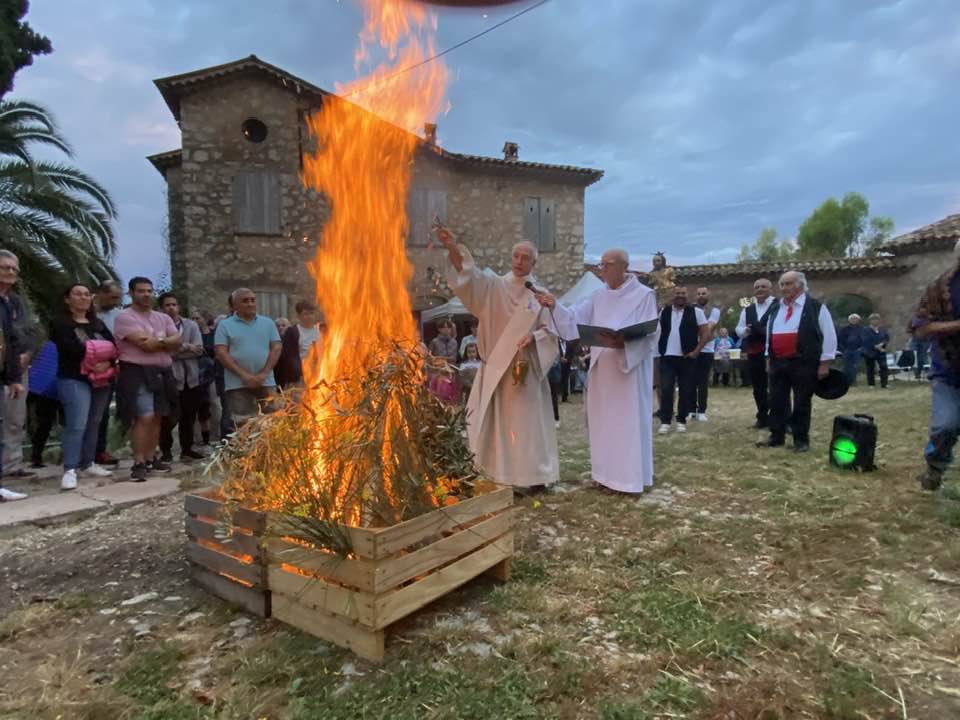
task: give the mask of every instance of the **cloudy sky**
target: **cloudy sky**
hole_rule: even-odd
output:
[[[505,140],[518,141],[522,159],[603,168],[607,175],[587,192],[586,238],[588,255],[616,245],[627,247],[643,268],[654,251],[664,249],[672,264],[728,261],[766,225],[792,236],[805,216],[826,197],[856,189],[868,198],[873,214],[892,215],[900,232],[960,211],[960,5],[954,0],[601,0],[553,0],[444,58],[453,72],[450,113],[439,120],[441,143],[455,151],[498,156]],[[165,262],[160,239],[165,207],[164,181],[143,157],[179,146],[179,130],[151,80],[255,54],[325,88],[353,77],[353,50],[361,16],[351,0],[99,0],[93,3],[32,0],[28,21],[53,41],[55,51],[19,73],[13,96],[34,99],[51,107],[76,151],[76,163],[104,183],[119,203],[120,272],[156,275]],[[506,11],[440,13],[438,45],[446,48],[525,7],[521,3]]]

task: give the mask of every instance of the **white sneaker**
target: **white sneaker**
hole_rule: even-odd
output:
[[[685,433],[687,430],[686,425],[687,424],[678,422],[676,426],[676,432],[681,433]]]
[[[658,434],[665,434],[669,433],[670,429],[670,425],[665,423],[661,423],[658,430]]]
[[[708,416],[704,413],[698,413],[696,417],[697,420],[701,422],[707,422],[708,420]]]
[[[555,428],[559,429],[560,427],[560,421],[558,420],[556,421],[555,422]]]
[[[0,487],[0,500],[5,501],[16,501],[25,499],[28,497],[26,494],[17,492],[9,489]]]
[[[75,469],[69,469],[64,472],[61,482],[61,490],[66,491],[75,490],[77,487],[77,474]]]
[[[95,463],[93,463],[80,472],[85,476],[89,476],[103,478],[112,477],[113,472]]]

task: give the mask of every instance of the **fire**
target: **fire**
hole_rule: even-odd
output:
[[[321,110],[309,118],[309,127],[317,142],[318,152],[304,158],[303,183],[325,195],[332,210],[318,252],[309,267],[315,280],[317,300],[325,315],[328,327],[321,347],[305,361],[306,401],[320,420],[333,412],[328,389],[320,383],[346,377],[362,377],[364,370],[383,360],[399,340],[412,348],[417,334],[407,288],[413,272],[405,250],[408,222],[406,207],[418,130],[442,113],[449,76],[442,62],[422,62],[435,53],[436,17],[408,0],[363,0],[364,22],[355,59],[357,68],[371,60],[375,42],[388,59],[359,80],[336,87],[338,97],[326,99]],[[355,525],[361,520],[358,508],[344,509],[344,520]],[[392,407],[388,418],[395,428],[402,420],[398,408]],[[322,422],[317,425],[316,449],[324,446]],[[386,442],[382,450],[386,461],[393,451]],[[389,495],[389,477],[383,480]]]

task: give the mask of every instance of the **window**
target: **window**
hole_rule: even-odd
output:
[[[556,233],[555,204],[553,200],[535,197],[529,197],[525,199],[523,225],[523,237],[535,245],[540,252],[554,252],[556,248]]]
[[[275,319],[282,317],[288,317],[288,298],[287,294],[282,292],[254,290],[256,296],[257,306],[257,313]]]
[[[268,128],[263,122],[255,118],[249,118],[242,123],[241,128],[243,135],[249,142],[256,143],[262,143],[266,138],[268,134]]]
[[[276,173],[265,171],[247,171],[238,173],[233,180],[233,207],[235,223],[235,232],[244,234],[280,235],[280,201],[279,180]]]
[[[431,235],[431,227],[435,217],[442,222],[446,222],[447,214],[446,191],[412,188],[409,194],[407,207],[409,226],[407,245],[414,247],[424,247],[428,245]]]

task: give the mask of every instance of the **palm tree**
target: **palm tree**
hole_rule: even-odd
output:
[[[59,303],[59,289],[70,282],[83,282],[92,286],[117,275],[111,266],[116,249],[113,225],[116,215],[114,203],[105,189],[88,175],[68,164],[35,159],[29,150],[35,145],[53,148],[71,158],[73,152],[58,130],[50,113],[40,105],[23,100],[0,101],[0,245],[18,255],[21,268],[21,282],[39,314],[48,318]]]

